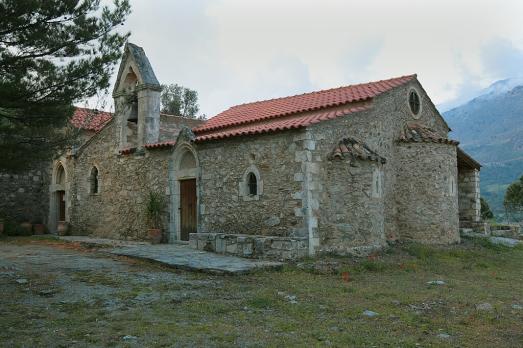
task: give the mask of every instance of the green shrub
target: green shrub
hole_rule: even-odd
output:
[[[365,260],[360,263],[361,268],[365,270],[371,272],[379,272],[384,271],[387,267],[387,266],[384,262],[380,261]]]
[[[426,261],[430,260],[434,257],[436,253],[434,249],[432,247],[416,243],[411,243],[406,246],[405,249],[408,254],[421,260]]]
[[[147,200],[145,208],[145,212],[147,220],[151,227],[152,228],[160,228],[161,224],[162,216],[166,205],[166,201],[165,196],[158,192],[151,191]]]
[[[6,235],[11,236],[28,236],[32,235],[32,232],[22,228],[19,224],[11,220],[7,219],[5,220],[4,221],[4,231]]]
[[[274,299],[267,296],[260,296],[262,295],[252,298],[247,302],[250,307],[258,309],[267,309],[273,306],[274,302]]]
[[[492,243],[488,238],[475,238],[474,240],[474,244],[478,246],[480,246],[484,248],[496,251],[507,251],[511,250],[511,248],[505,245]]]

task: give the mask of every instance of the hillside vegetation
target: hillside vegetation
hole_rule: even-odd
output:
[[[487,200],[496,214],[503,213],[503,197],[507,186],[523,174],[523,86],[515,86],[515,82],[511,80],[497,81],[480,96],[463,105],[448,111],[443,114],[452,130],[451,137],[460,141],[460,146],[483,165],[481,173],[481,188],[482,194]]]

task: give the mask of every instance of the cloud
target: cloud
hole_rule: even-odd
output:
[[[482,57],[484,64],[485,70],[492,78],[499,79],[519,76],[523,76],[523,51],[515,47],[509,40],[503,39],[499,39],[490,42],[482,48]]]
[[[209,115],[213,115],[234,104],[414,73],[418,73],[418,77],[436,104],[445,103],[461,98],[467,91],[484,87],[502,74],[498,65],[504,65],[504,73],[514,73],[520,59],[517,55],[523,47],[523,27],[519,24],[523,14],[523,2],[516,0],[497,1],[493,0],[426,0],[422,1],[402,0],[369,0],[365,1],[329,0],[316,1],[310,0],[164,0],[144,1],[132,0],[133,13],[125,27],[132,32],[131,40],[145,48],[161,83],[178,83],[197,90],[200,96],[201,111]]]

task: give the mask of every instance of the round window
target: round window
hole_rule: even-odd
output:
[[[409,105],[410,109],[414,116],[416,116],[419,114],[421,106],[420,99],[418,94],[415,90],[411,90],[409,94]]]

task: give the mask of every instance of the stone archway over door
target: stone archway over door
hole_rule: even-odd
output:
[[[199,169],[198,160],[194,149],[189,143],[179,144],[174,153],[170,178],[171,196],[170,233],[169,242],[180,241],[189,241],[189,233],[196,233],[198,230],[198,199],[199,195],[198,190],[198,181]]]
[[[49,217],[49,230],[52,232],[57,232],[58,224],[60,222],[68,222],[69,218],[67,210],[68,190],[68,176],[63,163],[61,162],[57,162],[54,167],[53,172],[52,182],[49,190],[50,194]]]

